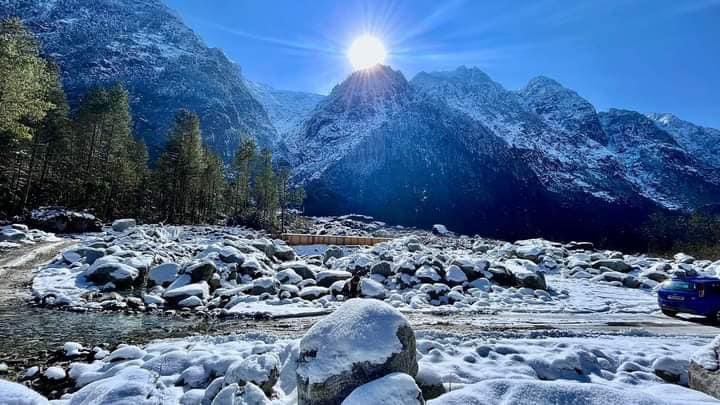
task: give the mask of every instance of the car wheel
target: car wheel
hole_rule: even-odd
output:
[[[671,317],[675,317],[677,314],[677,312],[672,311],[663,309],[662,312],[664,314],[667,316]]]

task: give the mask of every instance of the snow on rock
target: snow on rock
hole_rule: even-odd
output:
[[[185,285],[175,288],[166,290],[162,297],[166,300],[174,302],[179,302],[190,297],[196,297],[202,300],[207,299],[209,295],[209,286],[204,280],[203,282]]]
[[[117,403],[139,405],[152,405],[162,403],[163,398],[155,385],[156,375],[150,371],[142,369],[135,365],[131,365],[120,369],[113,377],[100,379],[82,387],[79,391],[73,394],[69,402],[70,405],[84,405]]]
[[[370,375],[333,403],[366,399],[366,404],[385,403],[393,404],[416,403],[418,390],[432,404],[556,403],[561,404],[590,403],[673,404],[718,403],[711,398],[660,378],[656,370],[671,370],[710,340],[706,338],[687,336],[680,340],[628,331],[606,335],[594,333],[557,337],[557,331],[531,331],[524,338],[515,332],[505,333],[496,331],[469,335],[443,333],[438,331],[419,331],[415,348],[419,365],[415,380],[409,375],[389,385],[387,375],[403,372],[395,370],[379,375]],[[303,351],[301,341],[286,340],[260,333],[159,340],[142,347],[120,346],[107,357],[89,362],[74,361],[68,368],[67,381],[79,390],[66,395],[61,403],[74,404],[116,403],[165,404],[211,403],[260,404],[296,404],[302,392],[302,378],[298,374],[318,365],[311,362],[321,357],[329,367],[317,371],[351,372],[346,360],[385,357],[382,351],[399,343],[382,326],[404,324],[396,315],[381,317],[386,321],[348,331],[338,346],[332,345],[329,338],[315,335],[313,342],[324,345],[315,353]],[[358,342],[360,346],[350,353],[353,359],[338,351]],[[378,345],[376,338],[385,334],[396,341]],[[388,306],[376,300],[361,300],[380,307]],[[401,398],[407,398],[408,402],[387,402]],[[334,325],[344,324],[335,318]],[[445,394],[445,387],[454,391]]]
[[[720,399],[720,335],[711,342],[693,353],[687,372],[688,376],[688,384],[690,388],[706,393]]]
[[[9,224],[11,225],[0,226],[0,251],[8,249],[12,249],[20,247],[24,245],[32,245],[41,242],[51,242],[60,240],[53,234],[44,232],[36,229],[29,229],[25,224]]]
[[[80,343],[74,342],[66,342],[63,347],[63,350],[66,357],[75,357],[80,355],[82,350],[84,349],[82,345]]]
[[[72,310],[125,310],[164,311],[173,309],[190,296],[198,297],[184,303],[184,310],[205,316],[230,316],[260,314],[272,316],[333,311],[348,297],[365,296],[381,299],[404,311],[440,309],[454,312],[486,310],[545,313],[558,312],[652,312],[657,309],[654,291],[659,283],[680,273],[714,274],[720,266],[679,255],[671,260],[595,249],[592,244],[577,242],[562,244],[535,238],[511,243],[463,236],[437,237],[430,232],[405,228],[399,231],[366,219],[314,218],[310,225],[313,232],[335,231],[363,235],[383,231],[402,236],[370,247],[339,248],[327,247],[324,256],[314,254],[280,258],[276,256],[286,245],[268,238],[261,232],[241,228],[139,225],[120,233],[110,231],[83,239],[80,246],[70,249],[35,273],[32,292],[36,302],[48,306],[65,306]],[[133,302],[137,291],[144,300]],[[102,294],[117,289],[118,295]],[[345,281],[354,277],[354,281],[347,287]],[[147,286],[141,282],[147,272]]]
[[[30,223],[34,226],[45,231],[60,233],[73,233],[101,231],[101,222],[94,216],[88,213],[69,210],[62,207],[42,207],[31,211]]]
[[[244,359],[230,365],[225,376],[225,384],[230,384],[235,383],[242,384],[250,382],[261,388],[268,396],[272,396],[273,388],[279,377],[281,363],[279,357],[274,353],[267,353],[259,355],[252,355]]]
[[[112,283],[116,286],[121,287],[129,287],[137,278],[139,274],[138,269],[122,263],[109,261],[100,263],[99,259],[83,274],[91,281],[99,284]]]
[[[682,387],[670,385],[656,386],[616,386],[593,383],[577,383],[561,381],[543,381],[520,379],[493,379],[464,387],[433,400],[428,401],[428,405],[490,405],[513,404],[545,404],[568,405],[580,404],[593,405],[620,404],[655,405],[684,405],[692,403],[713,403],[715,399]]]
[[[112,226],[113,231],[118,232],[123,232],[132,227],[136,226],[137,224],[135,219],[120,219],[113,221]]]
[[[376,300],[360,299],[350,299],[335,311],[314,325],[301,340],[297,371],[298,381],[298,399],[300,405],[322,405],[337,404],[359,386],[375,379],[394,372],[400,372],[414,376],[417,372],[417,365],[414,332],[405,318],[396,310],[388,305]]]
[[[411,376],[401,373],[393,373],[363,385],[355,389],[342,403],[342,405],[366,405],[370,404],[377,405],[424,405],[424,400],[420,390]]]
[[[128,345],[119,348],[112,352],[106,357],[107,361],[126,360],[131,360],[140,359],[145,356],[146,352],[140,348],[136,346]]]
[[[386,295],[386,290],[382,284],[374,280],[367,278],[363,278],[360,283],[360,292],[363,297],[380,299],[384,299]]]
[[[179,268],[179,265],[175,263],[164,263],[150,269],[148,276],[148,282],[150,287],[157,285],[164,287],[166,287],[172,283],[177,277]]]
[[[11,405],[40,405],[49,404],[49,402],[46,398],[34,391],[20,384],[1,379],[0,380],[0,403]]]
[[[44,374],[47,379],[51,380],[61,380],[66,378],[66,373],[64,369],[60,367],[52,366],[54,367],[49,367],[45,370]]]

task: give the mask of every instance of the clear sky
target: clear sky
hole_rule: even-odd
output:
[[[283,89],[326,93],[353,70],[344,54],[355,37],[369,32],[383,39],[389,53],[386,63],[403,72],[409,80],[418,71],[450,70],[462,65],[479,67],[508,89],[519,89],[533,76],[544,75],[553,78],[587,98],[600,110],[616,107],[646,112],[669,112],[699,124],[720,128],[720,0],[495,1],[465,0],[165,0],[210,46],[223,49],[229,57],[240,64],[246,77]]]

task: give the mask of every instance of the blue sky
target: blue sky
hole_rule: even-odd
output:
[[[532,77],[542,75],[552,77],[591,101],[600,110],[616,107],[648,112],[669,112],[699,124],[720,128],[720,0],[532,1],[430,0],[375,1],[367,0],[164,0],[211,46],[223,49],[229,57],[240,64],[246,77],[284,89],[326,93],[353,70],[344,54],[354,38],[364,33],[372,33],[384,41],[389,53],[387,63],[410,78],[419,71],[449,70],[461,65],[476,66],[509,89],[519,89]]]

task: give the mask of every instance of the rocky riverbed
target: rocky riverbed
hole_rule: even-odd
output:
[[[589,382],[642,384],[666,391],[668,382],[686,386],[690,353],[708,343],[717,330],[710,324],[691,323],[666,317],[657,311],[654,292],[658,282],[679,272],[715,274],[718,264],[679,254],[667,259],[600,250],[587,243],[560,244],[538,239],[510,243],[455,235],[439,226],[432,232],[390,227],[363,217],[308,219],[304,226],[317,234],[328,230],[351,235],[380,235],[396,239],[372,247],[288,246],[266,234],[247,229],[215,227],[174,227],[126,224],[55,245],[41,243],[3,252],[4,263],[13,263],[12,276],[0,284],[9,299],[0,300],[1,358],[10,378],[22,381],[54,399],[81,389],[73,363],[108,362],[104,356],[129,344],[144,350],[169,338],[197,339],[192,347],[210,345],[213,339],[246,347],[283,342],[277,353],[284,364],[283,354],[315,324],[355,296],[382,303],[402,313],[414,330],[424,339],[450,347],[473,341],[487,345],[499,340],[516,348],[506,353],[501,370],[513,361],[523,363],[530,343],[538,357],[549,356],[572,341],[576,346],[573,356],[584,356],[576,351],[604,352],[613,366],[586,371],[587,378],[571,378],[559,372],[556,379]],[[447,359],[438,377],[448,390],[487,380],[467,375],[487,375],[490,363],[467,360],[455,354],[433,354]],[[210,385],[188,386],[175,377],[171,404],[188,394],[187,401],[210,389]],[[272,391],[259,385],[267,400],[291,404],[296,395],[275,385]],[[81,355],[67,356],[65,342],[79,342]],[[545,379],[531,363],[536,378]],[[627,344],[634,349],[616,351]]]

